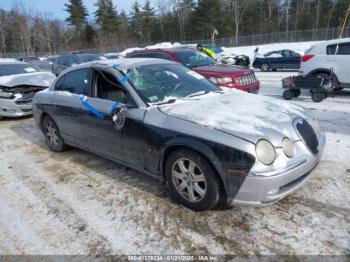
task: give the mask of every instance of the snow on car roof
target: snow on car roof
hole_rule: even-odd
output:
[[[145,65],[163,64],[168,63],[172,63],[176,64],[174,62],[161,59],[149,58],[122,58],[124,59],[119,59],[101,60],[84,63],[80,65],[71,68],[73,69],[82,68],[91,66],[95,65],[99,65],[109,67],[115,67],[120,70],[127,70],[127,69]]]

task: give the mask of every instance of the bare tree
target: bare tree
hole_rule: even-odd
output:
[[[243,17],[245,12],[248,5],[248,1],[250,0],[232,0],[233,10],[234,19],[235,29],[235,44],[238,45],[239,28]]]

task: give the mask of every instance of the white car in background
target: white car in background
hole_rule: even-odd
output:
[[[321,42],[312,46],[307,50],[302,58],[301,63],[301,67],[299,73],[302,75],[317,76],[321,76],[327,79],[330,77],[332,69],[334,78],[333,82],[336,89],[346,88],[350,88],[350,75],[349,71],[350,63],[350,38],[345,38],[334,40]]]
[[[39,72],[28,63],[9,60],[0,60],[0,119],[3,117],[18,117],[32,114],[32,100],[35,94],[36,93],[50,86],[55,79],[54,74],[47,72]]]

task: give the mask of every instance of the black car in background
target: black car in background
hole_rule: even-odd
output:
[[[299,69],[300,67],[301,59],[301,55],[292,50],[284,49],[286,50],[282,50],[270,52],[262,56],[257,56],[254,61],[253,63],[253,67],[259,69],[261,69],[261,71],[266,72],[271,70],[275,71],[278,69]]]
[[[108,59],[102,55],[98,54],[87,53],[73,52],[71,53],[63,54],[54,61],[52,65],[52,72],[57,76],[63,71],[68,68],[72,66],[92,61],[103,60]]]

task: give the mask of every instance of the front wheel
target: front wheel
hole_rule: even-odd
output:
[[[165,174],[168,187],[172,199],[190,209],[197,211],[201,211],[208,210],[216,206],[222,193],[219,181],[214,170],[204,158],[196,152],[185,149],[180,149],[171,154],[168,158],[166,162]]]
[[[53,120],[48,116],[45,116],[43,120],[43,130],[46,140],[46,142],[51,150],[55,152],[60,152],[64,151],[67,147],[62,138],[59,132],[59,130],[57,126]]]

